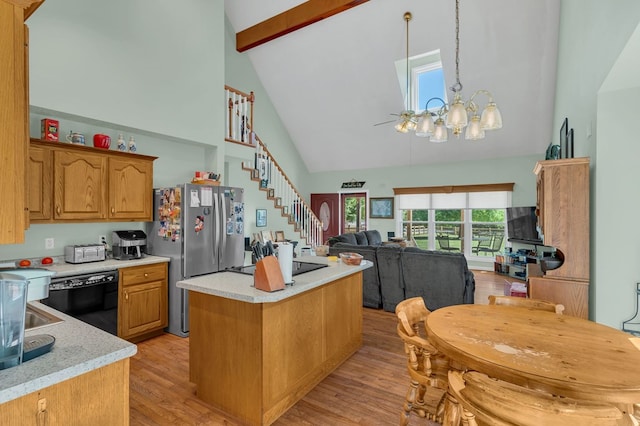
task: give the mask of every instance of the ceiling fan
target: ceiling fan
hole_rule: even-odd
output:
[[[404,12],[403,18],[406,22],[406,87],[407,85],[406,94],[406,109],[402,111],[398,114],[394,113],[390,113],[390,115],[398,116],[398,119],[390,120],[374,124],[376,126],[397,122],[396,129],[397,130],[404,133],[408,130],[415,129],[417,122],[417,118],[414,111],[410,109],[410,98],[411,94],[410,89],[409,64],[409,22],[412,18],[411,12]]]

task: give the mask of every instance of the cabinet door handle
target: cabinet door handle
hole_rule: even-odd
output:
[[[48,421],[47,402],[46,398],[41,398],[43,399],[38,400],[38,409],[37,416],[36,420],[37,426],[48,426]]]
[[[56,205],[56,212],[59,216],[61,212],[61,210],[59,204],[57,207]]]
[[[125,298],[125,300],[128,300],[128,292],[126,291],[124,292]]]
[[[144,273],[144,276],[145,278],[149,276],[149,274],[148,273]]]
[[[113,206],[111,209],[111,213],[114,214],[115,213],[115,209]]]

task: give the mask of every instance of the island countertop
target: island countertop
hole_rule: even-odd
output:
[[[326,264],[327,267],[294,276],[294,284],[286,286],[284,290],[269,292],[256,289],[253,285],[253,276],[234,272],[220,272],[180,281],[177,282],[177,287],[206,294],[252,303],[271,303],[280,301],[312,289],[371,267],[373,262],[363,260],[359,266],[347,265],[341,262],[329,261],[327,257],[310,256],[293,259],[302,262]]]

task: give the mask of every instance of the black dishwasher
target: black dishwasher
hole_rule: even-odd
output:
[[[117,336],[118,279],[118,270],[109,271],[61,277],[51,279],[48,298],[41,300],[43,304],[107,332]]]

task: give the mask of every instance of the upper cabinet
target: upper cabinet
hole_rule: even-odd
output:
[[[2,155],[2,167],[0,167],[0,180],[3,184],[3,201],[0,205],[0,244],[24,243],[24,231],[29,225],[29,217],[27,209],[28,199],[26,172],[29,139],[28,98],[28,32],[24,22],[44,0],[0,0],[0,115],[1,119],[0,132],[0,151]]]
[[[152,197],[153,175],[153,165],[151,161],[133,156],[127,158],[109,157],[109,218],[116,220],[135,220],[148,221],[152,220]]]
[[[152,221],[153,162],[156,157],[112,151],[64,143],[43,141],[31,139],[29,172],[34,180],[30,184],[29,206],[30,218],[33,223],[54,222],[144,221]]]

